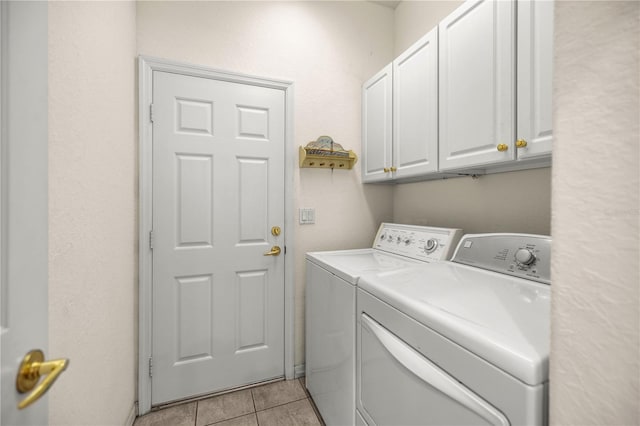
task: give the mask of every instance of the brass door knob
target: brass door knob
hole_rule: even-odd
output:
[[[528,144],[526,140],[522,139],[518,139],[516,142],[516,147],[519,148],[525,148]]]
[[[20,366],[16,380],[16,387],[19,393],[25,393],[35,388],[27,397],[18,404],[18,409],[23,409],[35,402],[43,395],[44,395],[64,370],[68,367],[69,359],[61,359],[49,361],[44,361],[44,353],[40,350],[33,350],[26,354]],[[41,376],[46,376],[42,383],[38,384]]]
[[[271,232],[273,236],[279,236],[281,233],[281,228],[278,226],[274,226],[271,228]]]
[[[269,252],[264,253],[264,256],[278,256],[281,252],[281,250],[279,246],[273,246]]]
[[[392,166],[389,170],[392,172],[396,172],[397,170],[397,168]]]
[[[387,173],[391,171],[390,168],[386,168],[386,167],[382,170],[386,173]]]
[[[508,145],[506,144],[498,144],[497,146],[497,150],[501,152],[504,152],[508,150]]]

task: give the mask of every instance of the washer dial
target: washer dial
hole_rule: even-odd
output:
[[[515,259],[518,264],[527,266],[532,264],[535,262],[536,258],[532,251],[528,249],[522,248],[520,248],[515,254]]]

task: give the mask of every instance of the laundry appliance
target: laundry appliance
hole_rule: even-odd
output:
[[[358,282],[357,309],[357,402],[356,425],[547,425],[550,288],[550,237],[524,234],[475,234],[462,237],[451,261],[434,263],[396,271],[383,271],[362,276]]]
[[[371,248],[306,253],[306,349],[306,386],[314,402],[327,425],[353,425],[355,421],[355,338],[356,316],[356,287],[361,274],[398,270],[450,258],[462,234],[462,230],[386,223],[381,223]]]

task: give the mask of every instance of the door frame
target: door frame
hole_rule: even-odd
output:
[[[138,249],[139,267],[139,334],[138,371],[138,414],[143,415],[151,410],[151,378],[149,374],[149,362],[152,352],[152,251],[150,247],[150,233],[152,229],[153,194],[153,165],[152,148],[153,132],[151,120],[151,105],[153,97],[153,72],[158,71],[283,90],[285,97],[285,203],[284,236],[285,252],[294,253],[293,174],[295,164],[293,138],[293,114],[294,82],[253,76],[142,55],[138,57],[139,149],[139,245]],[[289,261],[285,255],[284,276],[284,370],[286,380],[294,378],[294,301],[294,264],[292,255]]]

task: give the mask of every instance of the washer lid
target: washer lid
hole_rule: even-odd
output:
[[[419,261],[400,256],[389,254],[376,249],[369,248],[367,249],[360,249],[333,251],[315,252],[307,252],[306,258],[316,264],[331,272],[346,281],[354,285],[357,284],[359,277],[364,274],[395,270],[402,268],[411,267],[424,263]]]
[[[548,285],[449,262],[442,262],[402,270],[363,275],[357,285],[363,289],[503,370],[530,385],[537,385],[548,380],[550,289]]]

